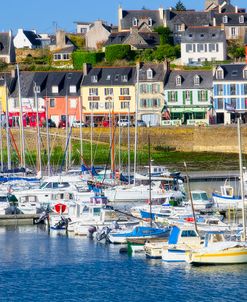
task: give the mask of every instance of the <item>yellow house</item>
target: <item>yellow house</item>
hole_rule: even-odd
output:
[[[133,119],[135,113],[136,95],[135,89],[136,75],[136,67],[100,67],[92,68],[88,65],[84,65],[84,71],[83,69],[84,76],[81,87],[81,93],[83,110],[82,110],[84,121],[89,122],[93,117],[93,122],[98,124],[107,125],[112,116],[117,118],[114,120],[123,119]]]
[[[4,74],[0,74],[0,112],[5,112],[6,110],[6,106],[7,92],[7,88],[5,84],[5,76]]]

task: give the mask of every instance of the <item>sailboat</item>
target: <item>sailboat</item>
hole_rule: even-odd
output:
[[[218,231],[210,232],[206,233],[203,247],[197,250],[188,252],[186,256],[186,261],[191,264],[195,265],[222,264],[234,264],[247,263],[247,253],[246,230],[245,203],[244,196],[243,170],[242,163],[241,137],[240,128],[240,121],[238,118],[238,135],[239,155],[240,177],[241,192],[242,204],[242,209],[243,229],[241,241],[230,241],[226,240],[223,233]]]

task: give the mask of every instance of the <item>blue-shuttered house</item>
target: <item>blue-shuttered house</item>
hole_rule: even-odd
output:
[[[245,124],[247,121],[247,64],[229,64],[227,65],[220,65],[215,68],[213,72],[213,93],[214,101],[213,103],[216,116],[217,123],[229,124],[236,121],[236,118],[240,116]]]

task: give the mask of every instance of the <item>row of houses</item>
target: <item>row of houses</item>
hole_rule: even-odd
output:
[[[77,34],[85,37],[86,47],[88,50],[103,49],[110,45],[121,44],[126,44],[131,46],[132,50],[137,50],[152,49],[160,45],[160,36],[154,29],[158,27],[169,27],[172,33],[174,44],[181,44],[181,58],[177,63],[183,65],[201,64],[206,61],[223,61],[227,59],[227,41],[235,40],[243,42],[247,39],[247,14],[245,9],[232,5],[229,0],[205,0],[205,7],[204,11],[187,10],[183,11],[177,11],[173,8],[167,9],[160,8],[156,10],[124,10],[120,5],[118,9],[118,25],[114,26],[100,20],[93,22],[76,22]],[[58,30],[55,35],[39,34],[34,30],[27,30],[19,29],[15,37],[8,33],[0,34],[0,60],[2,52],[5,56],[2,57],[7,63],[16,61],[13,55],[13,47],[18,48],[28,48],[33,49],[47,47],[53,52],[53,60],[58,63],[60,62],[68,63],[71,59],[71,55],[77,48],[66,33],[62,30]],[[8,44],[5,36],[8,34]],[[11,48],[11,56],[9,49]]]
[[[0,95],[1,111],[5,113],[7,104],[11,125],[18,125],[21,108],[24,115],[25,125],[35,126],[36,112],[39,111],[40,118],[46,115],[57,124],[68,115],[70,123],[74,120],[79,120],[82,113],[83,122],[88,122],[93,118],[94,122],[100,125],[109,119],[109,116],[113,116],[117,119],[128,118],[134,120],[136,113],[138,119],[142,119],[151,126],[162,125],[175,125],[180,124],[193,125],[199,123],[209,124],[214,123],[223,123],[227,124],[233,122],[237,116],[241,116],[243,121],[247,123],[247,64],[233,64],[216,66],[213,71],[197,70],[192,71],[170,70],[168,62],[160,64],[146,64],[142,63],[132,67],[98,67],[92,68],[89,64],[85,64],[82,72],[73,71],[29,72],[20,72],[19,81],[15,72],[0,74]]]

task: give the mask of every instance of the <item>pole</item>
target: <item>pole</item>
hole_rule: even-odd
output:
[[[241,133],[240,122],[240,118],[238,118],[238,137],[239,155],[239,159],[240,177],[240,187],[241,191],[242,207],[242,211],[243,227],[242,240],[245,241],[246,241],[246,223],[245,210],[244,193],[244,188],[243,173],[242,156],[242,150]]]
[[[6,81],[5,82],[6,99],[6,137],[7,153],[7,164],[8,170],[11,170],[11,162],[10,145],[10,141],[9,124],[9,118],[8,101],[8,93]]]
[[[21,161],[21,165],[24,169],[26,168],[25,155],[25,140],[24,135],[23,118],[22,101],[21,94],[20,77],[19,67],[17,63],[16,67],[17,69],[18,87],[18,93],[20,109],[20,147]]]
[[[112,113],[111,120],[112,118],[111,133],[112,138],[111,147],[111,169],[113,177],[114,177],[115,173],[115,127],[114,129],[115,125],[114,108],[114,103],[111,102],[112,109]]]
[[[66,143],[67,145],[68,135],[68,96],[66,91],[66,129],[65,127],[66,131]],[[68,170],[68,154],[66,151],[65,157],[66,155],[65,167],[66,173]]]
[[[50,139],[49,132],[48,117],[48,113],[49,105],[48,98],[46,98],[46,132],[47,148],[47,164],[48,176],[51,176],[51,172],[50,157]]]
[[[1,172],[3,172],[3,139],[2,135],[3,121],[2,106],[2,101],[1,99],[0,110],[0,154],[1,168]]]
[[[134,186],[136,182],[135,177],[136,173],[137,159],[137,148],[138,130],[137,120],[138,118],[138,111],[139,93],[139,67],[140,69],[139,62],[136,67],[137,77],[137,83],[136,96],[135,113],[135,134],[134,151]]]
[[[119,157],[118,155],[119,163],[119,169],[118,167],[119,171],[119,176],[121,173],[121,131],[120,120],[121,116],[120,115],[120,110],[119,112],[119,117],[118,115],[119,123],[119,151],[118,149],[119,153]]]
[[[80,152],[81,164],[83,164],[83,140],[82,125],[82,98],[80,95],[79,100],[79,106],[80,122]]]
[[[37,151],[38,158],[37,167],[40,173],[41,178],[42,176],[42,172],[41,155],[41,150],[40,133],[39,116],[39,103],[37,95],[37,87],[35,81],[34,84],[34,91],[35,95],[36,111],[36,118],[37,136],[37,143],[38,153]]]
[[[198,233],[198,231],[196,219],[194,207],[193,202],[191,191],[189,178],[187,169],[187,165],[185,161],[184,163],[186,175],[187,188],[190,200],[191,200],[192,214],[193,212],[194,223],[196,232]]]
[[[128,105],[128,122],[129,120],[128,125],[128,183],[130,186],[130,122],[129,124],[130,120],[130,102]]]
[[[152,228],[152,202],[151,187],[151,155],[150,140],[150,135],[148,135],[148,147],[149,163],[149,197],[150,213],[150,225]]]
[[[90,147],[92,148],[90,148],[91,164],[91,170],[92,172],[93,160],[93,147],[92,143],[93,139],[93,109],[92,107],[91,116],[91,127],[90,131],[91,129],[90,136],[90,140],[91,144]]]

